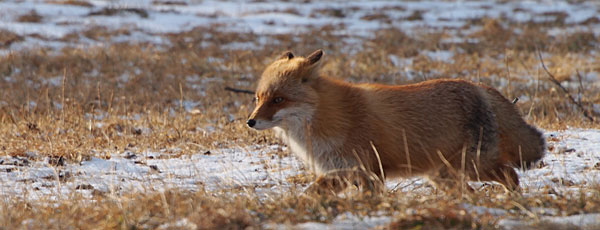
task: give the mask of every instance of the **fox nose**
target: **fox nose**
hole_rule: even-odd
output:
[[[247,122],[247,124],[249,127],[253,127],[256,123],[257,122],[253,119],[249,119]]]

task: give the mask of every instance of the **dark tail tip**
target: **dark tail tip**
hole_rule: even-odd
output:
[[[546,149],[546,145],[545,140],[543,135],[539,130],[534,127],[530,126],[531,134],[531,135],[536,137],[538,139],[537,143],[531,143],[532,147],[531,149],[525,150],[529,153],[527,155],[523,155],[522,158],[521,167],[525,169],[529,169],[533,167],[544,157]]]

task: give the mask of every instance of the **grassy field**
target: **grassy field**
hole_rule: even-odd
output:
[[[270,132],[255,132],[245,127],[245,120],[253,106],[252,95],[224,90],[227,86],[252,91],[264,67],[280,53],[289,49],[302,56],[320,48],[325,50],[323,73],[353,82],[375,82],[389,84],[405,84],[439,78],[460,78],[488,84],[497,88],[509,99],[518,98],[517,106],[528,122],[547,130],[574,128],[600,128],[600,86],[597,82],[600,69],[599,36],[588,30],[549,34],[550,29],[566,29],[573,25],[561,20],[561,12],[554,13],[555,20],[519,22],[500,17],[475,18],[456,31],[422,29],[409,32],[398,28],[383,28],[372,31],[372,36],[360,38],[360,46],[346,34],[337,33],[345,25],[334,24],[311,28],[307,32],[292,34],[258,34],[247,31],[224,31],[217,25],[200,26],[184,32],[159,34],[168,44],[158,45],[151,42],[106,42],[103,46],[67,47],[56,49],[43,47],[17,49],[0,56],[0,156],[25,158],[30,161],[61,160],[65,163],[47,162],[58,170],[65,164],[78,164],[93,157],[107,159],[128,152],[161,151],[163,157],[177,158],[223,148],[245,148],[256,145],[266,146],[279,143]],[[504,210],[502,217],[529,220],[533,224],[522,228],[564,229],[570,226],[546,222],[541,218],[543,210],[552,210],[558,216],[600,212],[600,187],[597,180],[585,184],[569,185],[577,189],[557,192],[550,186],[538,191],[506,193],[496,185],[485,186],[472,193],[438,191],[427,185],[416,185],[428,193],[390,190],[381,195],[363,194],[353,190],[342,196],[307,196],[302,194],[302,186],[290,188],[282,192],[257,193],[257,186],[241,186],[224,189],[208,189],[200,185],[193,191],[175,188],[142,192],[94,193],[89,197],[75,192],[65,197],[30,200],[2,193],[0,204],[0,229],[259,229],[280,224],[288,226],[306,222],[329,222],[346,213],[363,218],[374,216],[390,216],[391,220],[379,229],[497,229],[500,216],[469,208],[473,206]],[[76,42],[82,39],[105,41],[134,32],[121,28],[94,27],[61,37],[62,42]],[[0,28],[0,48],[6,48],[30,38]],[[315,177],[307,172],[287,179],[293,184],[306,185]],[[373,13],[363,20],[392,21],[386,15]],[[19,18],[31,23],[45,19],[29,14]],[[331,9],[321,9],[317,14],[344,14]],[[289,157],[287,151],[272,151],[274,155]],[[423,20],[416,11],[408,20]],[[550,152],[560,151],[549,143]],[[543,70],[541,56],[548,72]]]

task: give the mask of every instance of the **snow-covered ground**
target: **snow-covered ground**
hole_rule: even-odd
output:
[[[189,30],[195,27],[213,27],[217,30],[224,31],[249,32],[258,35],[289,33],[294,34],[301,33],[311,28],[317,28],[328,25],[336,26],[335,33],[346,35],[351,39],[373,36],[372,31],[392,27],[400,28],[407,33],[424,29],[443,30],[452,34],[468,34],[479,27],[463,28],[470,20],[484,18],[501,18],[504,23],[513,22],[520,23],[562,20],[569,26],[560,28],[550,28],[547,33],[560,34],[567,30],[571,31],[584,30],[600,34],[600,25],[597,21],[600,4],[594,1],[579,2],[561,1],[432,1],[316,1],[303,2],[299,1],[160,1],[139,0],[133,1],[117,0],[113,1],[91,0],[89,6],[68,5],[51,3],[56,1],[25,0],[27,1],[0,1],[0,29],[8,30],[24,37],[24,41],[16,41],[6,47],[0,46],[0,51],[6,53],[10,50],[35,47],[54,47],[100,45],[113,42],[149,42],[159,45],[168,44],[168,40],[162,36],[166,33],[175,33]],[[100,29],[116,30],[126,28],[129,32],[120,34],[107,40],[97,40],[81,35],[83,31]],[[19,17],[34,12],[40,16],[39,22],[19,22]],[[63,40],[70,35],[75,35],[78,39]],[[230,44],[250,48],[243,44]],[[462,38],[446,38],[453,41]]]
[[[28,157],[0,157],[0,193],[4,196],[16,196],[34,200],[39,199],[67,199],[75,193],[86,195],[93,193],[107,193],[118,194],[130,192],[159,191],[165,188],[179,188],[192,190],[201,188],[210,189],[226,189],[238,186],[254,186],[258,193],[284,192],[294,185],[288,177],[306,173],[301,163],[294,157],[281,157],[274,152],[286,149],[283,146],[272,145],[233,149],[217,149],[174,158],[168,158],[159,152],[148,152],[136,153],[132,152],[116,153],[109,159],[91,158],[80,163],[62,163],[57,159],[40,157],[33,153]],[[521,185],[526,193],[534,194],[545,186],[551,186],[558,193],[580,190],[587,186],[600,184],[600,130],[571,129],[563,131],[550,131],[545,133],[551,149],[543,159],[540,168],[520,172]],[[344,229],[348,226],[358,226],[371,227],[389,222],[392,217],[355,217],[348,213],[338,217],[330,226]],[[424,179],[415,178],[388,182],[388,188],[402,188],[400,192],[414,192],[415,186],[427,183]],[[297,227],[308,229],[322,225],[317,223],[308,223]],[[556,210],[541,210],[539,215],[549,214],[556,215]],[[508,220],[501,222],[509,227],[515,225],[517,220]],[[494,208],[495,215],[502,216],[506,211]],[[582,224],[599,224],[586,218]],[[470,207],[474,210],[489,210],[485,208]],[[556,217],[548,218],[552,221],[561,221]],[[563,221],[573,221],[575,217],[571,217]]]
[[[119,194],[125,192],[159,191],[168,188],[174,187],[192,190],[201,188],[214,189],[225,189],[237,186],[246,186],[250,185],[260,187],[268,186],[270,190],[285,189],[289,184],[285,178],[301,172],[302,165],[295,159],[287,157],[281,157],[272,152],[282,147],[275,145],[261,148],[253,145],[250,150],[246,148],[232,149],[220,149],[174,158],[168,158],[159,152],[147,152],[139,153],[127,152],[115,155],[109,159],[103,159],[94,157],[77,164],[71,164],[61,159],[42,157],[30,152],[28,157],[0,157],[1,195],[20,196],[29,199],[59,199],[75,192],[89,195],[94,192]]]
[[[391,27],[401,28],[407,35],[419,30],[442,30],[457,37],[444,38],[449,41],[460,39],[480,28],[480,24],[463,28],[471,19],[486,18],[503,18],[502,22],[554,21],[563,17],[568,26],[549,28],[546,33],[555,34],[584,30],[600,34],[600,15],[600,3],[595,1],[442,1],[310,1],[306,2],[284,1],[161,1],[139,0],[135,1],[115,0],[107,1],[97,0],[87,1],[91,6],[64,5],[38,0],[0,0],[0,31],[9,31],[23,37],[8,44],[0,44],[0,55],[24,49],[43,47],[52,48],[98,46],[121,42],[149,42],[158,46],[170,44],[165,34],[183,32],[198,27],[211,27],[218,31],[246,32],[258,35],[259,44],[268,45],[267,40],[261,40],[261,36],[301,33],[312,28],[333,25],[335,33],[346,36],[349,42],[372,36],[375,30]],[[285,146],[273,145],[218,149],[175,157],[160,152],[132,151],[111,153],[111,159],[91,158],[76,164],[50,158],[31,151],[24,157],[0,156],[0,197],[18,197],[29,200],[50,199],[67,199],[75,193],[90,197],[92,193],[115,194],[153,190],[158,191],[171,187],[193,190],[202,188],[215,190],[252,186],[260,193],[285,191],[296,185],[287,178],[306,173],[302,164],[294,157],[282,157],[274,152],[284,150]],[[526,196],[547,186],[551,186],[559,193],[583,189],[587,186],[600,183],[600,130],[569,129],[564,131],[547,131],[546,136],[551,149],[542,161],[542,167],[519,173]],[[368,228],[389,223],[393,217],[358,217],[351,214],[341,214],[331,224],[307,223],[297,226],[301,229],[329,228],[338,229]],[[543,217],[550,221],[585,226],[600,223],[598,213],[566,217]],[[414,192],[415,188],[428,182],[420,177],[388,182],[388,188],[405,192]],[[84,35],[84,31],[101,29],[111,30],[124,29],[128,31],[101,41]],[[451,51],[423,51],[434,60],[448,60],[454,55]],[[39,22],[19,22],[19,17],[34,12],[41,17]],[[522,226],[522,221],[506,219],[498,223],[507,228]],[[255,44],[218,44],[224,47],[253,49]],[[501,217],[505,210],[468,207],[473,210],[487,210]],[[394,56],[389,58],[396,63],[407,62]],[[109,11],[114,15],[101,15]],[[552,214],[553,210],[543,210]]]

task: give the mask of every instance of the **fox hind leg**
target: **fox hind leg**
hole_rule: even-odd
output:
[[[474,191],[467,183],[469,180],[468,174],[464,174],[454,169],[449,169],[446,167],[442,167],[444,168],[439,169],[436,174],[429,176],[428,179],[433,183],[435,187],[443,191],[449,192],[452,191],[463,191],[472,192]],[[464,177],[461,177],[462,174]]]
[[[493,169],[485,170],[484,172],[480,172],[480,179],[484,181],[495,181],[500,183],[505,186],[507,190],[513,191],[519,189],[519,180],[518,175],[515,170],[515,169],[507,165],[502,164],[498,163]]]

